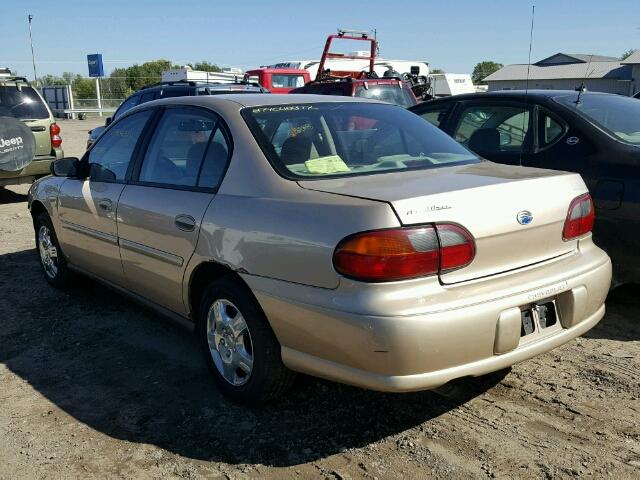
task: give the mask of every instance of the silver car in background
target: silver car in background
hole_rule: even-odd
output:
[[[583,180],[577,174],[497,165],[483,161],[427,122],[400,107],[362,99],[304,95],[287,96],[243,94],[157,100],[132,109],[112,124],[82,159],[64,159],[54,163],[54,176],[38,181],[28,193],[40,260],[46,280],[56,287],[67,287],[77,273],[90,276],[168,316],[193,322],[215,380],[222,391],[237,402],[260,403],[281,395],[291,384],[296,371],[376,390],[400,392],[434,388],[458,377],[484,375],[547,351],[589,331],[602,317],[611,277],[610,258],[591,241],[594,209]]]

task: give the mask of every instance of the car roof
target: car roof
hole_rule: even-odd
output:
[[[532,89],[527,91],[523,90],[504,90],[488,92],[463,94],[435,99],[418,105],[434,103],[444,103],[452,101],[500,98],[524,99],[527,98],[532,99],[543,100],[574,95],[578,96],[578,92],[573,90],[554,90]],[[603,95],[606,96],[619,96],[614,94],[599,92],[588,92],[582,92],[581,96]]]
[[[154,84],[144,86],[139,90],[134,93],[135,94],[143,93],[160,89],[181,88],[195,88],[208,87],[211,89],[218,89],[222,90],[227,89],[232,89],[232,87],[242,87],[260,89],[261,87],[257,84],[253,82],[248,83],[238,82],[214,82],[196,81],[198,82],[190,81],[176,81],[174,82],[161,82]]]
[[[203,106],[214,106],[232,102],[244,107],[317,103],[367,103],[386,104],[377,100],[357,97],[303,94],[284,94],[245,93],[243,94],[223,94],[211,96],[207,96],[175,97],[155,100],[142,105],[185,104]]]

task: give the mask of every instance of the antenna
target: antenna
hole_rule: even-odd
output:
[[[531,19],[530,38],[529,49],[528,60],[526,80],[525,91],[525,98],[528,93],[529,81],[531,61],[532,46],[533,34],[535,14],[535,5],[532,5],[532,15]]]
[[[582,93],[586,88],[585,81],[589,76],[590,74],[589,69],[593,56],[593,54],[591,54],[588,61],[585,73],[585,75],[581,84],[578,89],[578,95],[575,103],[576,103],[577,106],[580,102],[581,95]]]
[[[535,13],[535,5],[532,5],[532,11],[530,33],[530,37],[528,59],[526,80],[525,87],[525,105],[528,105],[527,99],[528,99],[529,80],[531,63],[531,59],[533,36]],[[523,134],[523,144],[520,150],[519,163],[522,167],[522,152],[525,147],[524,140],[526,136],[525,132],[527,119],[530,123],[531,120],[530,115],[523,115],[523,126],[522,130]]]

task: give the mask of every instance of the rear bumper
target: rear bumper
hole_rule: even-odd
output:
[[[407,315],[385,315],[343,310],[342,286],[332,293],[302,286],[268,285],[269,280],[245,277],[263,308],[282,346],[282,360],[290,369],[333,380],[381,391],[411,391],[435,388],[455,378],[483,375],[509,366],[553,349],[585,333],[604,316],[604,302],[611,282],[611,264],[608,256],[593,244],[589,238],[575,255],[524,271],[455,287],[443,287],[435,280],[411,285],[396,284],[392,292],[383,291],[389,286],[378,285],[370,296],[383,298],[387,304],[400,300],[402,305],[418,305],[420,311]],[[519,308],[545,299],[555,299],[561,319],[558,324],[521,338]],[[377,300],[369,298],[371,305]],[[361,310],[362,304],[354,303]]]
[[[16,171],[4,171],[0,170],[0,185],[11,185],[27,183],[31,183],[39,177],[49,175],[50,171],[50,164],[57,159],[62,157],[62,150],[54,156],[36,156],[33,161],[23,169]]]
[[[605,312],[605,308],[603,304],[596,312],[581,321],[574,327],[559,330],[556,334],[500,355],[493,355],[480,360],[444,369],[409,375],[384,375],[340,364],[284,347],[281,352],[283,361],[290,369],[312,375],[373,390],[395,392],[406,392],[433,389],[457,378],[482,375],[497,371],[551,350],[587,332],[601,320]]]

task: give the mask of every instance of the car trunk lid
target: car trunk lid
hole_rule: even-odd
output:
[[[477,164],[416,171],[406,171],[364,176],[298,182],[302,188],[387,202],[391,205],[403,225],[447,222],[462,225],[472,234],[476,243],[476,256],[471,264],[461,269],[441,274],[441,281],[447,285],[493,275],[539,263],[572,252],[577,246],[577,241],[563,241],[562,233],[569,206],[573,198],[588,191],[578,174],[494,164],[490,161]]]

